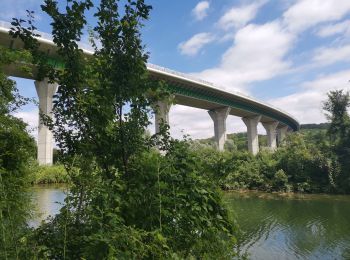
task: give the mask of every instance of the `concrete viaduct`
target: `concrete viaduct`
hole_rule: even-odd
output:
[[[260,122],[266,130],[269,149],[274,150],[277,145],[277,138],[280,142],[285,136],[288,131],[296,131],[300,128],[297,120],[287,113],[270,105],[254,99],[240,93],[223,91],[211,83],[195,78],[185,74],[167,69],[156,65],[148,64],[147,68],[152,79],[162,80],[166,81],[170,89],[174,94],[176,104],[188,106],[207,110],[214,123],[214,131],[216,144],[219,150],[223,150],[226,139],[226,120],[229,115],[241,117],[247,128],[248,149],[252,154],[257,154],[259,150],[258,135],[257,127]],[[53,139],[52,134],[48,128],[39,120],[38,141],[38,158],[39,164],[52,164],[53,156]],[[51,84],[45,81],[35,81],[35,85],[39,99],[39,108],[41,112],[50,115],[52,108],[52,102],[53,96],[57,88],[57,84]],[[22,47],[22,42],[18,39],[13,39],[8,33],[11,25],[5,22],[0,22],[0,45],[13,49],[18,49]],[[55,53],[57,48],[51,39],[51,36],[44,33],[38,32],[42,36],[37,38],[40,43],[40,50],[47,52],[55,66],[64,66],[55,59]],[[155,117],[155,124],[156,132],[159,132],[159,123],[163,120],[168,123],[170,105],[162,102],[158,102],[158,107]],[[14,66],[7,68],[6,73],[11,76],[22,77],[28,78],[28,75],[24,75]],[[91,55],[94,53],[83,46],[80,46],[86,55]]]

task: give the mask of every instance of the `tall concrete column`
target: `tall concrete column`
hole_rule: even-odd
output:
[[[259,151],[259,146],[258,135],[257,126],[261,118],[261,116],[255,116],[251,117],[241,118],[247,127],[248,148],[248,150],[254,155],[256,155]]]
[[[220,108],[213,110],[207,111],[214,122],[214,127],[215,139],[217,147],[220,151],[224,150],[224,146],[226,139],[226,119],[231,109],[230,107],[223,107],[225,108]]]
[[[288,126],[284,126],[277,129],[277,134],[278,144],[280,144],[285,138],[288,130]]]
[[[155,104],[154,111],[155,109],[155,132],[158,133],[160,132],[160,126],[161,122],[166,123],[164,124],[169,124],[169,112],[171,105],[171,104],[165,102],[159,101]]]
[[[39,114],[39,121],[38,142],[38,154],[37,158],[40,165],[52,165],[53,161],[53,141],[52,132],[48,128],[43,122]],[[36,90],[39,98],[39,112],[45,115],[52,116],[52,106],[53,106],[52,102],[53,96],[57,89],[57,83],[52,84],[48,82],[48,79],[44,79],[43,81],[35,81]]]
[[[262,123],[262,124],[266,131],[267,136],[268,148],[271,150],[275,150],[277,146],[277,136],[276,129],[279,123],[279,122],[274,121],[272,122],[268,122]]]

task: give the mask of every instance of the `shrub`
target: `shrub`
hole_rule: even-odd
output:
[[[47,166],[39,166],[35,167],[34,171],[32,174],[32,184],[43,184],[64,183],[69,183],[70,179],[63,165],[57,164],[59,165]]]
[[[287,190],[288,184],[288,177],[282,169],[281,169],[276,172],[275,172],[273,180],[273,188],[276,190]]]

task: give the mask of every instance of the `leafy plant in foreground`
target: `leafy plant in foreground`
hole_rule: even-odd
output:
[[[0,259],[18,259],[20,250],[25,248],[22,239],[28,231],[27,221],[30,214],[30,197],[28,193],[29,173],[27,166],[29,161],[34,157],[36,150],[34,139],[28,133],[26,129],[26,124],[20,119],[13,116],[16,111],[29,100],[22,97],[19,94],[14,81],[8,78],[3,72],[6,66],[14,63],[19,60],[26,60],[30,55],[26,52],[18,52],[0,48]]]
[[[61,153],[61,160],[68,172],[72,185],[64,205],[59,214],[37,229],[32,238],[35,257],[55,259],[130,259],[203,257],[208,258],[230,258],[233,254],[234,232],[231,219],[222,202],[218,186],[208,178],[186,144],[169,139],[168,127],[164,125],[160,134],[153,136],[145,135],[145,129],[150,124],[149,115],[153,104],[167,94],[160,83],[150,80],[146,68],[147,55],[142,44],[140,32],[143,21],[148,18],[151,7],[142,0],[125,2],[124,7],[118,0],[101,0],[94,15],[98,21],[91,33],[100,43],[101,47],[95,45],[95,54],[87,58],[77,45],[87,21],[84,13],[93,7],[92,1],[68,1],[64,12],[59,8],[58,1],[46,0],[41,8],[52,18],[53,40],[58,47],[57,54],[65,65],[64,69],[56,70],[48,68],[47,74],[40,73],[38,77],[45,76],[59,84],[53,107],[54,119],[44,117],[45,122],[52,129]],[[17,34],[30,44],[29,35],[23,35],[20,26]],[[41,53],[37,58],[39,67],[46,56]],[[153,149],[156,143],[163,151],[163,155]],[[36,41],[28,50],[33,50],[37,45]],[[37,49],[31,53],[37,55]]]

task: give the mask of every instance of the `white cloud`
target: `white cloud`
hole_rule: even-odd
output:
[[[188,40],[179,44],[178,47],[181,53],[181,54],[185,55],[192,56],[196,55],[204,46],[211,42],[215,40],[215,37],[210,33],[198,33],[193,36]]]
[[[331,24],[322,27],[318,30],[317,35],[321,37],[327,37],[339,34],[343,34],[348,35],[350,34],[350,20],[346,20],[339,23]]]
[[[193,138],[206,138],[210,137],[214,135],[213,128],[213,122],[210,117],[206,110],[199,109],[185,106],[177,105],[171,107],[169,116],[170,124],[170,131],[172,136],[176,138],[181,138],[184,134],[189,135]]]
[[[39,119],[39,113],[37,109],[33,109],[35,110],[27,111],[20,111],[13,115],[17,117],[17,118],[21,118],[24,122],[28,124],[28,126],[27,128],[30,133],[33,137],[37,138],[37,131]]]
[[[328,65],[333,64],[337,62],[344,61],[350,61],[350,45],[346,45],[344,46],[333,48],[321,48],[316,50],[313,58],[313,62],[317,65]]]
[[[239,90],[243,92],[247,92],[247,86],[256,81],[268,80],[291,69],[291,62],[287,59],[287,55],[293,48],[299,33],[320,23],[330,21],[335,21],[342,18],[348,12],[350,12],[350,0],[298,0],[285,11],[282,18],[271,22],[260,25],[254,24],[249,24],[242,28],[238,29],[235,35],[231,33],[227,37],[228,39],[234,35],[234,43],[222,56],[221,63],[217,66],[198,73],[192,73],[196,76],[215,83],[219,85],[224,85],[226,90]],[[236,28],[246,24],[254,18],[258,10],[267,1],[255,1],[252,4],[240,7],[235,7],[231,9],[219,20],[218,24],[224,29]],[[343,59],[348,59],[348,48],[344,47],[336,49],[320,49],[316,54],[312,66],[317,65],[325,65],[333,63]]]
[[[325,117],[322,108],[322,102],[327,99],[326,93],[330,91],[337,89],[342,89],[350,91],[350,86],[349,82],[350,74],[350,70],[343,71],[327,75],[321,76],[315,80],[311,81],[305,82],[301,85],[302,91],[294,94],[279,98],[268,101],[275,106],[279,107],[288,112],[294,116],[302,123],[318,123],[325,122]]]
[[[238,7],[233,7],[229,10],[219,19],[218,24],[219,27],[225,30],[228,30],[234,28],[239,28],[244,26],[249,22],[254,19],[257,13],[259,8],[267,2],[268,1],[257,1],[251,4]]]
[[[227,90],[240,90],[246,93],[245,86],[250,83],[256,81],[269,79],[287,70],[290,66],[289,62],[284,60],[286,55],[292,46],[294,39],[293,35],[285,31],[278,22],[273,22],[260,25],[251,24],[239,30],[235,36],[234,43],[223,55],[219,66],[194,74],[196,76],[215,83],[219,85],[224,85]]]
[[[251,24],[250,22],[255,18],[260,7],[266,1],[254,2],[249,5],[234,7],[226,12],[216,24],[225,31],[226,36],[215,40],[228,39],[234,43],[223,53],[220,63],[216,66],[192,75],[223,86],[222,90],[231,91],[238,90],[247,94],[249,85],[257,81],[267,80],[287,72],[291,73],[308,66],[312,68],[328,65],[341,61],[350,61],[350,45],[340,45],[336,47],[325,47],[310,51],[314,56],[301,66],[293,68],[292,63],[288,58],[302,32],[308,29],[325,24],[328,24],[320,28],[316,32],[321,38],[337,34],[347,34],[350,30],[350,20],[337,22],[350,12],[350,0],[298,0],[291,2],[280,18],[264,24]],[[317,123],[326,121],[322,109],[322,102],[327,98],[326,93],[333,89],[349,89],[350,70],[336,73],[321,76],[315,80],[308,81],[298,86],[299,90],[295,93],[286,97],[273,99],[268,102],[289,112],[303,123]],[[180,136],[180,128],[183,128],[184,132],[198,138],[213,136],[212,123],[206,112],[185,107],[174,109],[171,113],[171,126],[174,135]],[[231,123],[233,117],[229,117],[227,132],[246,131],[240,119],[235,119],[235,123]]]
[[[171,137],[182,139],[183,135],[189,135],[191,138],[196,139],[209,138],[214,136],[214,124],[207,111],[206,110],[179,105],[175,105],[171,107],[169,115]],[[246,131],[246,127],[240,117],[236,117],[229,115],[226,122],[227,133],[242,132]],[[266,133],[263,131],[261,131],[261,127],[259,127],[259,132]]]
[[[320,23],[330,21],[336,21],[340,19],[350,11],[350,0],[298,0],[296,4],[292,5],[283,15],[285,24],[291,31],[296,32],[300,32],[312,27]]]
[[[346,70],[338,72],[321,76],[315,80],[311,81],[307,81],[301,85],[306,89],[308,89],[323,92],[327,92],[334,89],[350,89],[350,83],[349,85],[350,75],[350,70]]]
[[[195,19],[199,21],[204,19],[208,14],[207,13],[209,9],[210,5],[209,1],[202,1],[198,3],[192,11],[192,15],[196,18]]]

